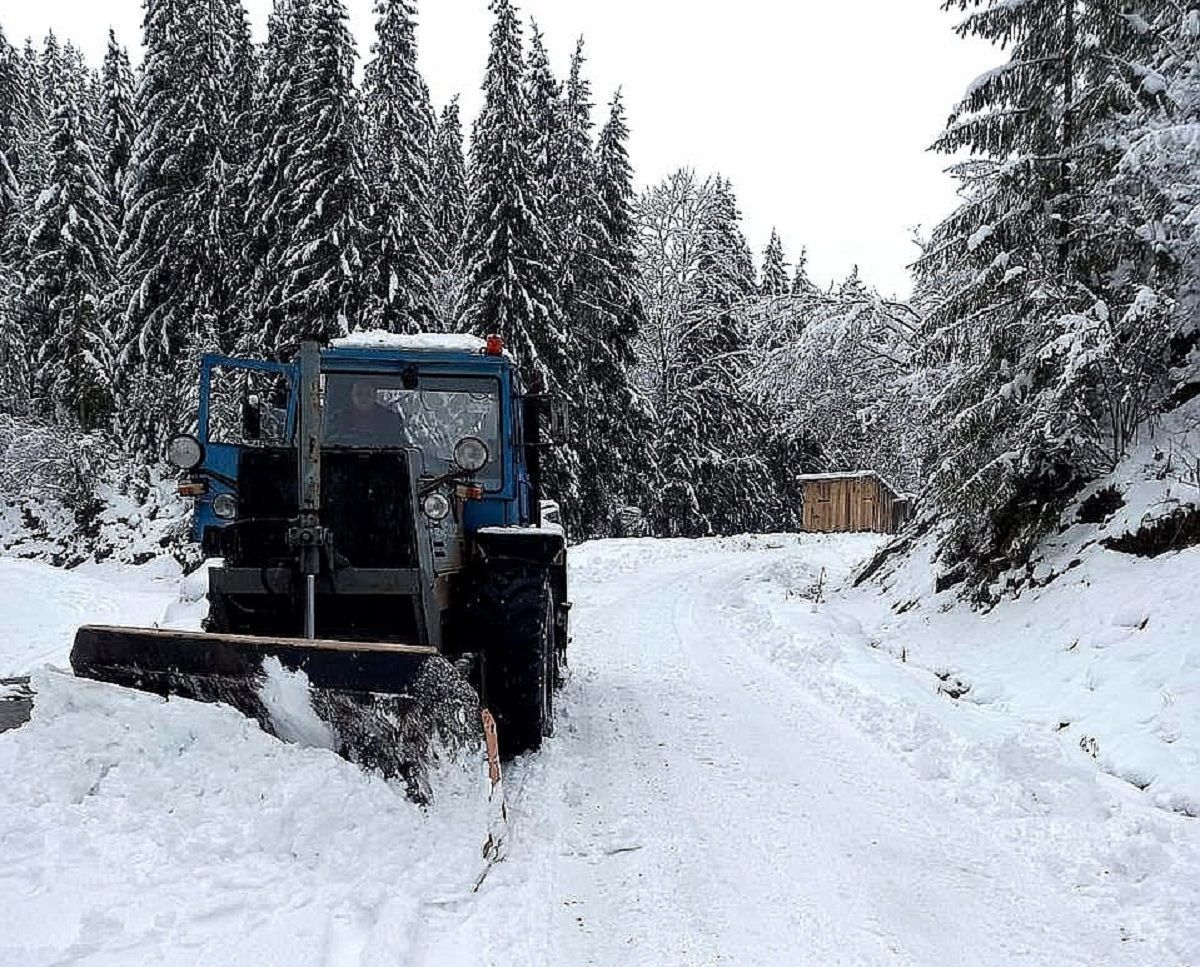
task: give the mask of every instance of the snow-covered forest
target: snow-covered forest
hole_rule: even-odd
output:
[[[69,41],[0,39],[0,502],[34,518],[48,495],[93,530],[99,481],[133,502],[147,499],[164,437],[192,418],[197,357],[205,352],[289,357],[301,339],[364,329],[500,332],[523,365],[574,404],[575,442],[550,467],[576,537],[612,535],[624,507],[638,507],[651,534],[694,536],[795,528],[798,472],[875,468],[920,496],[914,529],[939,523],[941,563],[976,591],[1028,558],[1067,505],[1200,390],[1200,6],[1190,0],[1078,3],[1073,0],[946,0],[947,28],[996,42],[997,67],[967,86],[948,81],[949,122],[936,144],[961,185],[961,207],[920,239],[911,300],[880,293],[856,273],[827,289],[812,283],[803,250],[788,252],[778,233],[758,254],[742,233],[735,187],[720,175],[684,169],[638,192],[621,92],[593,91],[583,41],[560,78],[540,33],[509,0],[496,0],[482,109],[467,131],[456,101],[435,106],[417,67],[415,6],[407,0],[377,0],[377,29],[360,74],[342,0],[276,0],[265,44],[254,44],[242,0],[189,4],[146,0],[140,62],[113,36],[103,64],[89,64]]]

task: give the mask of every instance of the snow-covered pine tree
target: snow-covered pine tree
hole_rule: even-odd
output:
[[[1010,60],[973,82],[935,147],[948,153],[969,150],[975,157],[956,167],[966,201],[936,231],[918,270],[922,287],[935,291],[926,331],[932,354],[948,361],[935,415],[947,428],[928,507],[950,523],[943,561],[960,569],[976,591],[1006,569],[1022,564],[1073,492],[1122,453],[1131,429],[1146,415],[1145,372],[1108,380],[1103,373],[1122,370],[1122,338],[1113,338],[1113,322],[1163,334],[1162,321],[1169,316],[1160,294],[1146,291],[1147,276],[1132,267],[1153,265],[1152,239],[1139,237],[1113,216],[1112,178],[1120,156],[1123,120],[1144,93],[1146,33],[1118,4],[1084,4],[1074,0],[947,0],[945,8],[968,12],[957,32],[1006,45]],[[1162,367],[1166,339],[1157,338],[1159,353],[1141,354],[1151,370]]]
[[[22,301],[22,321],[38,351],[35,390],[40,395],[42,413],[68,419],[89,430],[105,424],[112,399],[112,341],[100,311],[100,298],[108,285],[115,229],[111,221],[109,193],[96,152],[87,139],[77,97],[64,97],[52,117],[50,147],[52,166],[46,188],[36,202],[28,248],[28,266]]]
[[[759,290],[762,295],[768,297],[777,297],[787,294],[789,290],[789,285],[782,242],[777,232],[773,227],[768,245],[765,250]]]
[[[1167,407],[1192,397],[1200,386],[1200,220],[1195,216],[1200,209],[1200,35],[1200,2],[1182,4],[1156,0],[1139,5],[1140,19],[1133,22],[1148,39],[1149,51],[1134,70],[1133,81],[1140,95],[1135,111],[1120,119],[1123,154],[1113,184],[1113,221],[1122,226],[1122,236],[1153,240],[1152,262],[1130,260],[1138,268],[1130,282],[1151,281],[1151,288],[1109,332],[1109,337],[1125,341],[1135,361],[1162,342],[1162,323],[1176,326],[1172,346],[1180,365],[1169,374],[1170,391],[1161,404]],[[1163,314],[1169,309],[1174,284],[1174,319]]]
[[[366,173],[370,204],[363,255],[365,281],[362,327],[399,332],[413,332],[440,328],[436,283],[439,271],[439,240],[434,221],[431,155],[434,145],[434,121],[428,90],[416,66],[415,7],[407,0],[375,0],[376,40],[372,48],[374,58],[366,67],[363,93]]]
[[[583,277],[596,257],[600,242],[595,233],[603,228],[602,205],[598,193],[592,137],[594,106],[589,82],[584,72],[584,40],[580,38],[572,55],[568,80],[562,104],[562,136],[557,174],[561,185],[553,231],[557,246],[560,298],[569,329],[576,325],[575,319],[581,300],[586,299],[587,282]]]
[[[0,25],[0,241],[4,238],[10,219],[14,218],[21,203],[21,189],[17,174],[20,168],[19,138],[23,124],[24,108],[24,94],[16,51],[9,44]],[[3,264],[2,250],[0,250],[0,265]]]
[[[837,286],[836,297],[845,302],[862,302],[867,300],[870,295],[868,288],[861,278],[859,266],[855,263],[846,278]]]
[[[437,284],[439,315],[447,329],[453,331],[458,329],[457,307],[462,283],[462,246],[468,202],[468,184],[458,97],[456,95],[442,110],[437,124],[431,171],[433,214],[439,272]]]
[[[530,22],[531,39],[524,82],[525,94],[529,112],[528,137],[528,153],[535,190],[540,202],[544,224],[551,252],[561,253],[569,204],[563,167],[565,107],[563,101],[563,87],[554,74],[543,35],[535,21]]]
[[[19,223],[23,194],[18,175],[21,163],[20,139],[25,123],[25,96],[21,67],[17,52],[9,44],[0,26],[0,412],[10,411],[22,395],[18,387],[25,369],[20,332],[16,317],[17,301],[21,283],[18,271]]]
[[[258,90],[260,69],[259,54],[253,40],[248,13],[241,0],[224,0],[227,7],[226,17],[230,33],[227,52],[229,85],[226,112],[230,129],[226,154],[230,165],[241,167],[247,163],[251,154],[255,99]]]
[[[813,283],[808,273],[808,257],[807,248],[802,248],[794,267],[790,288],[790,292],[793,296],[808,297],[812,296],[818,292],[817,286]]]
[[[246,329],[240,351],[250,354],[264,354],[274,350],[275,335],[283,326],[282,289],[286,276],[283,259],[299,218],[298,187],[287,176],[302,138],[303,120],[300,113],[305,69],[304,40],[310,30],[310,0],[276,0],[268,20],[268,36],[262,52],[262,83],[254,100],[250,156],[240,178],[239,194],[246,199],[242,255],[240,308]]]
[[[122,432],[137,447],[156,451],[162,435],[175,425],[194,384],[189,353],[206,345],[229,348],[234,325],[233,286],[236,274],[226,230],[231,213],[226,191],[231,174],[225,155],[230,135],[230,41],[235,0],[188,5],[165,0],[146,0],[144,27],[145,54],[135,99],[139,125],[132,149],[118,261],[119,287],[113,301],[121,364],[118,391],[126,396],[118,410],[135,422]]]
[[[767,529],[775,519],[777,496],[771,487],[770,470],[760,453],[763,420],[745,383],[750,347],[744,314],[758,297],[751,254],[738,225],[739,215],[731,187],[720,177],[699,184],[690,172],[682,171],[648,194],[641,204],[642,288],[650,317],[641,345],[647,359],[647,381],[655,393],[657,426],[655,450],[663,483],[661,505],[655,509],[656,529],[663,534],[693,535]]]
[[[542,201],[535,190],[534,165],[529,155],[530,119],[523,84],[521,29],[511,0],[490,0],[495,19],[484,86],[485,100],[472,136],[471,199],[463,245],[466,273],[464,322],[468,330],[481,334],[500,333],[526,373],[545,380],[549,387],[558,387],[558,374],[566,369],[566,339],[554,284],[549,241],[545,228]]]
[[[49,30],[44,38],[38,58],[38,75],[42,90],[42,99],[46,106],[46,119],[47,126],[61,102],[63,85],[66,78],[66,64],[62,48],[53,30]]]
[[[122,224],[127,178],[137,126],[134,104],[134,82],[127,52],[118,42],[114,31],[110,29],[102,74],[102,120],[104,173],[116,213],[114,219],[118,227]]]
[[[631,373],[636,361],[634,348],[645,316],[637,289],[638,271],[634,253],[633,174],[627,151],[628,130],[619,90],[611,102],[608,119],[600,132],[595,157],[596,222],[586,228],[595,240],[592,258],[582,278],[586,288],[585,303],[577,307],[580,313],[579,350],[586,362],[581,373],[587,406],[588,432],[579,443],[581,467],[580,516],[587,534],[606,535],[613,533],[614,512],[625,504],[648,510],[657,491],[650,445],[653,423],[646,399],[633,387]]]
[[[361,126],[353,79],[354,45],[347,26],[347,14],[342,0],[313,0],[309,30],[302,40],[301,55],[304,66],[297,103],[298,141],[284,177],[294,189],[294,231],[282,252],[281,326],[269,335],[272,352],[289,357],[303,339],[327,340],[357,328],[361,320],[364,224],[366,201],[363,163],[360,148]]]
[[[529,146],[534,142],[524,80],[521,28],[511,0],[491,0],[490,8],[495,18],[484,85],[485,100],[472,134],[470,179],[471,197],[464,237],[463,326],[472,333],[499,333],[529,379],[553,392],[569,394],[571,365],[565,328],[556,290],[551,244],[545,225],[545,199],[540,196]],[[542,465],[550,490],[561,500],[566,514],[573,514],[577,483],[577,461],[569,446],[552,449]]]
[[[18,173],[25,196],[23,207],[27,211],[31,208],[42,179],[47,176],[49,168],[45,134],[48,127],[49,109],[45,98],[41,58],[31,39],[27,38],[17,62],[23,106],[15,147],[19,157],[20,167]]]

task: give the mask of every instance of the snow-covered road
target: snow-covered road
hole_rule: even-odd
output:
[[[699,545],[607,545],[582,552],[575,673],[560,734],[547,752],[518,770],[511,858],[493,873],[476,909],[444,931],[456,953],[468,963],[918,965],[1184,963],[1134,942],[1118,919],[1101,919],[1076,882],[1055,875],[1041,834],[1024,835],[1019,826],[1040,821],[1056,829],[1066,853],[1081,846],[1071,817],[991,814],[950,796],[778,663],[799,627],[775,641],[761,611],[745,611],[746,588],[786,576],[778,591],[802,595],[823,569],[835,581],[868,545],[866,538],[808,538],[802,549],[790,538]],[[1065,764],[1058,781],[1091,800],[1097,794],[1091,773]],[[882,656],[856,656],[895,678],[901,700],[912,685],[904,669]],[[453,963],[435,943],[423,963]],[[947,703],[929,688],[930,704]]]
[[[325,752],[284,747],[224,710],[117,695],[99,686],[42,676],[49,698],[29,725],[0,739],[0,894],[19,927],[0,933],[0,963],[162,963],[744,965],[1192,965],[1200,963],[1200,841],[1194,820],[1153,808],[1137,790],[1098,771],[1078,747],[1002,713],[940,697],[935,677],[872,646],[866,614],[830,591],[875,544],[872,538],[806,536],[691,542],[616,541],[576,549],[573,675],[562,695],[558,733],[542,752],[513,764],[507,776],[511,821],[507,854],[473,894],[478,814],[466,796],[421,812]]]

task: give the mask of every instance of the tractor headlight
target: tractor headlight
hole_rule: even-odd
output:
[[[212,506],[214,514],[218,517],[224,520],[233,520],[237,515],[237,500],[230,494],[223,493],[218,495],[213,499]]]
[[[185,434],[179,434],[170,439],[166,448],[166,458],[168,462],[179,469],[187,471],[194,469],[204,460],[204,449],[200,442],[193,436]]]
[[[463,470],[472,473],[480,471],[487,465],[490,455],[487,446],[481,439],[471,436],[461,438],[455,446],[453,455],[455,463]]]
[[[450,502],[446,496],[438,492],[427,494],[422,503],[422,509],[426,516],[436,522],[443,520],[449,514],[451,507]]]

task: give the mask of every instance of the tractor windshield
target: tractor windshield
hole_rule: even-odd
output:
[[[485,377],[431,376],[384,376],[356,373],[328,373],[325,378],[325,421],[323,438],[326,445],[380,449],[416,447],[423,453],[426,473],[442,473],[452,464],[455,446],[463,437],[477,437],[487,445],[490,457],[486,467],[474,477],[492,490],[502,485],[499,424],[499,382]]]

